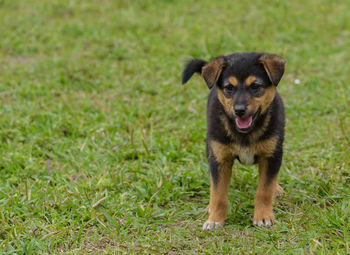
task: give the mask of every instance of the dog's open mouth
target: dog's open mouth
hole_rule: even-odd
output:
[[[253,115],[249,116],[250,117],[244,118],[236,117],[235,120],[236,125],[239,130],[240,131],[245,132],[243,131],[248,131],[253,125],[256,118],[259,115],[260,111],[260,107],[257,112]]]
[[[253,121],[253,116],[251,116],[245,119],[237,117],[235,120],[236,122],[237,127],[240,129],[248,129],[251,125]]]

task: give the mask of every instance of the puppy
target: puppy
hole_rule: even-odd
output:
[[[199,59],[193,59],[185,66],[182,77],[182,84],[186,83],[194,73],[200,73],[210,90],[207,105],[207,134],[206,149],[210,172],[210,202],[208,207],[209,217],[203,226],[203,230],[209,230],[223,226],[228,210],[228,195],[233,163],[235,159],[246,165],[257,164],[259,169],[259,178],[257,190],[254,201],[254,215],[253,224],[259,226],[270,226],[276,222],[273,212],[273,203],[275,195],[283,194],[283,189],[278,185],[277,180],[282,160],[284,135],[285,117],[283,102],[276,89],[281,79],[285,69],[285,62],[283,58],[272,54],[252,52],[244,53],[236,53],[226,56],[219,56],[209,62]]]

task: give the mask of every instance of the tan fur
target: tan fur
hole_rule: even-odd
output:
[[[239,152],[244,152],[248,150],[255,154],[263,155],[263,156],[267,157],[271,156],[274,151],[277,141],[277,137],[272,137],[266,140],[261,141],[257,142],[257,141],[260,137],[265,131],[269,121],[270,117],[269,115],[268,115],[264,122],[262,127],[260,129],[253,132],[252,133],[250,137],[250,143],[253,144],[249,147],[244,147],[237,145],[239,144],[234,143],[230,145],[222,145],[225,146],[225,151],[229,150],[232,155],[238,155]],[[230,129],[228,121],[223,117],[222,116],[221,120],[227,133],[227,135],[231,136],[232,140],[234,141],[236,140],[236,136],[232,133],[231,129]],[[218,146],[215,144],[219,142],[211,141],[211,145],[212,146]]]
[[[234,87],[238,86],[238,81],[236,77],[232,76],[230,78],[229,76],[229,81],[231,85],[236,86]]]
[[[226,218],[228,207],[228,193],[232,171],[233,159],[229,146],[220,143],[213,140],[210,144],[212,150],[215,158],[218,163],[219,167],[219,175],[218,182],[215,186],[211,179],[210,192],[210,198],[209,209],[210,213],[208,221],[213,222],[218,222],[223,225]]]
[[[218,163],[221,164],[225,162],[225,161],[232,160],[232,149],[230,145],[226,145],[218,142],[216,141],[211,141],[210,144],[210,146],[213,152],[215,158]]]
[[[277,137],[272,137],[270,138],[254,144],[253,145],[252,147],[254,148],[255,154],[257,154],[264,157],[271,157],[275,149],[277,142]]]
[[[284,73],[285,65],[283,58],[273,54],[263,53],[242,53],[225,56],[219,56],[209,62],[199,59],[190,60],[183,72],[182,82],[186,83],[193,73],[200,72],[211,91],[208,101],[207,121],[208,127],[207,147],[208,161],[210,168],[210,201],[208,207],[209,218],[203,225],[203,230],[209,230],[222,227],[227,216],[228,206],[228,196],[233,163],[237,157],[242,164],[251,164],[258,163],[259,169],[259,181],[254,202],[255,209],[254,216],[254,225],[261,226],[271,226],[274,222],[273,207],[274,197],[283,193],[283,189],[277,184],[278,173],[282,157],[282,150],[277,145],[282,146],[283,139],[284,119],[283,106],[281,100],[278,96],[273,105],[277,110],[269,109],[276,95],[276,87],[279,83]],[[270,160],[277,160],[270,165]],[[266,71],[267,75],[259,76]],[[216,94],[218,98],[213,98]],[[271,130],[266,129],[271,126]]]
[[[269,220],[272,224],[275,222],[275,218],[273,214],[273,205],[277,183],[277,174],[273,179],[267,180],[267,167],[268,163],[266,158],[259,160],[259,181],[257,190],[256,195],[254,201],[255,210],[254,211],[254,222],[258,222],[263,220],[265,221]]]
[[[246,86],[250,86],[256,79],[256,77],[252,75],[251,75],[247,77],[245,81]]]
[[[218,89],[218,98],[221,103],[223,106],[225,111],[228,115],[233,116],[233,105],[234,101],[232,97],[228,98],[226,97],[221,89]]]
[[[202,75],[204,79],[208,85],[210,87],[214,86],[219,78],[223,68],[226,64],[225,60],[221,57],[218,57],[214,59],[202,68]]]
[[[278,197],[279,197],[283,196],[284,192],[284,189],[278,184],[276,185],[275,196]]]
[[[275,86],[268,86],[270,87],[264,89],[264,93],[262,96],[258,97],[254,97],[250,96],[250,98],[248,102],[247,111],[251,113],[252,114],[256,113],[261,106],[261,114],[265,114],[269,106],[272,102],[275,96],[276,92]],[[233,116],[234,114],[233,108],[234,102],[234,97],[227,98],[221,89],[218,89],[218,98],[220,102],[223,106],[225,111],[229,116]],[[251,83],[250,84],[255,81],[255,77],[253,76],[249,76],[246,80],[246,85],[249,81]],[[234,80],[234,76],[230,77],[230,83],[235,82]],[[266,120],[265,123],[267,123]]]
[[[255,130],[251,133],[251,137],[250,141],[255,141],[259,139],[265,132],[270,120],[271,116],[272,115],[268,114],[267,115],[265,119],[263,124],[260,129],[256,130]]]
[[[226,218],[228,206],[228,199],[227,199],[232,171],[233,160],[236,155],[240,155],[243,153],[249,153],[252,155],[259,155],[262,159],[258,162],[259,166],[259,182],[255,200],[255,207],[254,220],[269,219],[273,224],[274,218],[272,211],[273,200],[278,191],[284,190],[277,184],[277,175],[274,179],[270,180],[268,185],[266,185],[267,181],[266,176],[267,166],[267,162],[266,158],[271,157],[277,142],[277,137],[272,137],[272,138],[256,143],[248,147],[243,147],[236,144],[232,144],[226,145],[216,141],[211,141],[210,144],[211,149],[214,156],[219,165],[219,175],[218,182],[215,186],[211,180],[210,199],[209,207],[210,213],[208,221],[224,224]]]
[[[271,116],[269,115],[267,115],[262,127],[257,130],[254,130],[251,134],[249,139],[251,143],[256,141],[260,138],[259,137],[263,135],[266,130],[267,126],[269,123]],[[233,141],[237,140],[236,139],[236,137],[232,132],[230,128],[229,124],[227,120],[224,116],[221,116],[220,119],[224,126],[227,136],[230,136]]]
[[[275,149],[277,142],[277,137],[271,137],[271,138],[255,143],[250,146],[246,147],[247,146],[241,146],[237,144],[233,144],[225,145],[220,143],[216,141],[210,141],[210,145],[213,151],[215,158],[218,163],[223,163],[231,158],[244,154],[258,155],[261,157],[271,157]]]
[[[285,66],[285,60],[279,56],[271,54],[264,54],[260,57],[259,62],[262,63],[265,70],[268,75],[269,78],[273,85],[277,86],[277,84],[280,78],[284,72]]]
[[[224,116],[220,116],[220,119],[224,126],[227,136],[228,136],[232,137],[230,138],[234,140],[235,139],[235,135],[232,132],[230,128],[229,124],[227,120]]]
[[[248,105],[248,111],[254,113],[261,107],[261,114],[264,114],[269,106],[273,100],[276,92],[275,87],[276,86],[269,86],[269,87],[265,89],[264,94],[260,97],[255,97],[251,99],[249,104]]]
[[[232,165],[227,164],[220,167],[219,175],[219,179],[217,185],[214,185],[212,181],[210,187],[210,198],[209,209],[210,213],[208,221],[221,223],[223,226],[227,215],[228,205],[228,192],[230,184],[232,169]]]

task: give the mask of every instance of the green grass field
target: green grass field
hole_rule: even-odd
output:
[[[350,1],[246,1],[142,0],[136,1],[0,0],[0,251],[4,254],[84,254],[88,253],[133,254],[350,254]],[[282,55],[287,61],[286,73],[278,88],[285,102],[287,119],[284,160],[279,181],[287,193],[275,202],[275,215],[279,224],[267,229],[252,227],[253,201],[257,183],[257,168],[235,164],[230,192],[230,208],[225,228],[211,232],[202,232],[201,227],[206,218],[205,209],[209,200],[209,177],[205,154],[206,119],[205,112],[208,88],[198,75],[182,88],[180,81],[183,64],[192,57],[208,58],[239,51],[263,51]]]

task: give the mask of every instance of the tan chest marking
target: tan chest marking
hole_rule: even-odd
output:
[[[272,156],[273,152],[275,151],[275,147],[277,142],[277,137],[273,137],[266,140],[259,142],[247,147],[243,147],[236,144],[227,144],[229,145],[222,144],[216,141],[211,141],[210,144],[211,148],[216,159],[220,164],[236,156],[238,156],[241,163],[247,165],[254,164],[254,157],[255,155],[264,157],[268,157]]]

